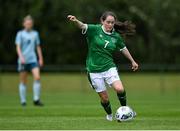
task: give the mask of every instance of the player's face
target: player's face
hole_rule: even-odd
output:
[[[107,18],[103,21],[102,22],[103,25],[106,31],[107,32],[111,32],[114,26],[115,22],[115,18],[112,16],[107,16]]]
[[[31,30],[33,27],[33,21],[31,20],[25,20],[23,24],[23,25],[26,30]]]

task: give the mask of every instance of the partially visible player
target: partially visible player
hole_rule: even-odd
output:
[[[44,66],[43,65],[43,58],[42,51],[40,46],[40,42],[39,35],[37,31],[33,29],[33,22],[34,24],[33,18],[29,15],[25,17],[23,21],[23,25],[24,29],[21,30],[17,33],[15,41],[17,53],[18,55],[18,70],[20,74],[20,78],[19,91],[21,104],[22,106],[26,106],[26,91],[27,85],[26,87],[28,71],[31,71],[34,79],[33,88],[33,101],[35,106],[43,106],[42,102],[40,100],[41,85],[40,80],[40,67]],[[37,56],[36,54],[37,51]],[[38,59],[37,57],[38,54]]]
[[[121,105],[126,106],[127,105],[126,100],[126,93],[117,71],[115,63],[113,61],[112,55],[114,51],[118,50],[122,52],[122,54],[130,60],[132,66],[132,70],[135,71],[138,69],[138,65],[133,58],[126,47],[122,38],[121,35],[124,35],[134,33],[135,29],[134,25],[128,22],[123,23],[118,21],[116,15],[112,12],[105,12],[101,17],[100,22],[101,20],[101,24],[93,25],[95,24],[86,24],[78,20],[75,16],[71,15],[68,16],[68,20],[75,22],[79,28],[82,29],[82,33],[86,35],[86,37],[88,45],[88,54],[86,62],[86,65],[88,73],[89,80],[92,86],[98,94],[99,95],[101,100],[101,104],[106,112],[107,114],[106,119],[112,122],[113,118],[111,107],[106,89],[106,83],[111,87],[113,87],[116,92]]]

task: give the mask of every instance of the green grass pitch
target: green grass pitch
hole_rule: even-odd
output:
[[[127,91],[128,103],[137,113],[137,117],[132,121],[119,123],[115,121],[109,122],[105,120],[105,113],[100,105],[98,95],[90,88],[85,74],[65,74],[53,73],[42,74],[42,86],[43,84],[42,100],[46,106],[42,107],[34,107],[32,103],[32,76],[29,77],[28,88],[28,100],[27,107],[21,107],[19,103],[18,88],[17,89],[18,81],[18,74],[14,73],[15,74],[0,73],[0,129],[85,129],[118,129],[116,130],[125,129],[180,129],[180,74],[174,74],[170,73],[166,74],[152,73],[147,74],[129,73],[122,73],[121,78]],[[112,89],[108,89],[111,102],[114,114],[119,105],[119,103],[117,99],[116,94]]]

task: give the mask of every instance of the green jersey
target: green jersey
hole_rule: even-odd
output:
[[[112,31],[112,33],[109,33],[105,32],[102,26],[103,25],[97,24],[99,25],[88,24],[85,32],[83,33],[86,33],[86,37],[88,45],[88,54],[86,62],[86,67],[88,72],[103,72],[113,67],[116,67],[115,63],[114,63],[112,55],[114,51],[119,50],[121,50],[126,47],[120,35],[116,31]]]

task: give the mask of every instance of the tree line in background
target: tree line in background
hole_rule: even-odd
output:
[[[84,22],[91,23],[99,23],[101,14],[105,11],[109,10],[115,12],[121,22],[127,20],[133,21],[136,25],[137,32],[135,36],[126,39],[126,44],[132,54],[139,63],[170,64],[180,64],[180,55],[179,51],[180,47],[180,30],[179,26],[180,20],[179,14],[180,10],[180,0],[130,0],[132,1],[124,0],[111,0],[107,1],[103,0],[0,0],[0,27],[1,25],[0,34],[0,64],[16,64],[17,57],[14,43],[16,34],[22,27],[22,18],[28,14],[31,14],[35,20],[35,27],[40,33],[41,40],[45,62],[47,64],[84,64],[87,52],[87,47],[85,39],[80,30],[66,19],[68,14],[72,14],[76,16]],[[127,63],[127,60],[119,55],[119,53],[115,53],[114,56],[117,63]]]

